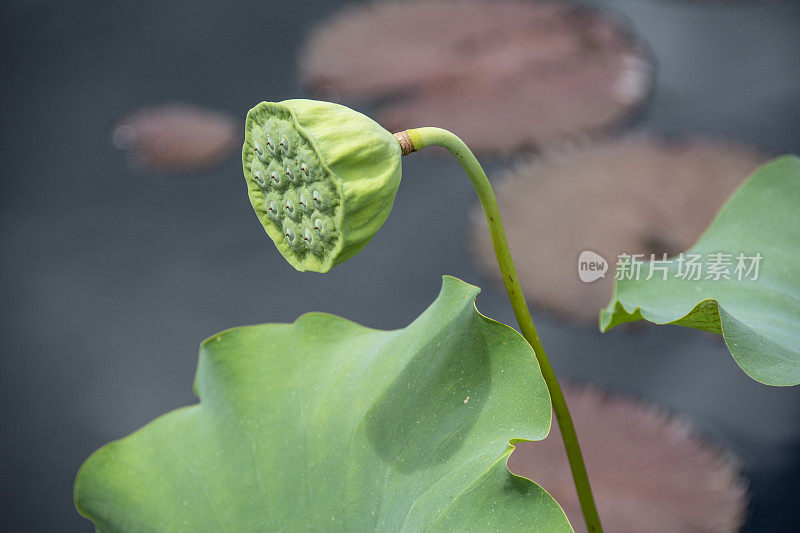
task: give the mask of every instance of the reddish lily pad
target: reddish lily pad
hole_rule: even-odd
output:
[[[673,254],[689,248],[709,224],[714,214],[730,194],[767,156],[754,149],[719,140],[703,139],[668,141],[643,134],[638,134],[606,142],[551,152],[517,168],[496,189],[500,209],[523,289],[532,302],[579,323],[595,325],[598,312],[611,298],[616,260],[619,253],[653,253],[660,260],[663,253]],[[471,225],[471,245],[482,268],[499,278],[494,254],[482,214],[476,209]],[[588,283],[582,282],[577,273],[578,258],[585,249],[597,253],[607,261],[609,269],[604,278]]]
[[[441,126],[461,136],[475,151],[499,152],[597,131],[622,121],[647,97],[651,82],[651,68],[644,50],[618,20],[596,10],[566,2],[548,0],[537,2],[436,0],[353,5],[313,29],[299,60],[302,81],[315,91],[347,101],[364,100],[380,102],[375,116],[386,128],[398,130],[422,126]]]
[[[676,418],[653,406],[623,396],[611,395],[595,389],[571,385],[564,389],[581,443],[601,519],[606,530],[625,533],[654,533],[666,531],[678,533],[721,533],[738,531],[744,521],[747,502],[747,489],[738,464],[730,455],[703,439],[687,421]],[[541,442],[520,443],[509,461],[509,468],[516,474],[531,478],[545,488],[561,505],[577,533],[585,530],[562,441],[554,427],[549,438]]]
[[[111,138],[115,146],[128,152],[130,162],[135,166],[171,172],[185,172],[206,170],[218,164],[238,151],[242,136],[239,121],[234,117],[225,113],[184,104],[169,104],[137,110],[114,125]]]

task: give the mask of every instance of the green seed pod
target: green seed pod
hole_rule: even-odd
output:
[[[325,272],[359,252],[375,234],[389,215],[401,177],[401,147],[394,136],[368,117],[341,105],[313,100],[294,99],[276,103],[262,101],[247,113],[242,159],[251,204],[267,233],[290,264],[301,271]]]

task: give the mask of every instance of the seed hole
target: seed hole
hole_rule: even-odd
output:
[[[265,181],[263,178],[259,169],[255,169],[253,172],[253,176],[257,183],[262,186],[265,185]]]
[[[302,193],[299,197],[299,201],[298,202],[302,207],[303,210],[308,213],[311,213],[313,210],[312,206],[309,203],[307,197],[303,194]]]

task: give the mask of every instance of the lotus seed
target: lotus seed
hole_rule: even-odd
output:
[[[294,212],[294,208],[293,204],[291,200],[287,200],[285,206],[286,211],[291,214]]]
[[[270,201],[268,208],[269,211],[273,214],[277,214],[277,205],[274,201]]]
[[[321,204],[321,197],[320,193],[316,190],[314,190],[312,194],[312,197],[315,202],[319,204],[320,202]]]
[[[295,236],[294,232],[291,227],[286,226],[285,231],[285,235],[290,242],[294,240],[294,236]]]
[[[263,187],[265,184],[265,182],[263,178],[259,169],[254,169],[253,174],[254,178],[258,184],[259,185]]]
[[[315,219],[314,222],[314,229],[321,232],[322,230],[323,225],[323,221],[320,219]]]
[[[289,150],[289,143],[287,138],[284,134],[281,138],[279,145],[283,150],[287,154]]]
[[[259,156],[261,156],[263,153],[262,147],[261,146],[258,142],[254,142],[253,151]]]
[[[304,172],[307,176],[309,173],[308,168],[305,162],[303,162],[300,167],[300,170]]]
[[[294,178],[294,175],[292,171],[289,166],[288,167],[287,165],[285,174],[291,182]]]
[[[274,181],[276,185],[279,185],[280,183],[280,176],[278,172],[274,170],[271,174],[270,176],[273,181]]]
[[[274,154],[275,152],[275,146],[273,141],[270,135],[266,135],[266,145],[270,152]]]
[[[313,236],[311,231],[309,229],[305,229],[304,234],[304,240],[310,244],[311,244],[313,240]]]

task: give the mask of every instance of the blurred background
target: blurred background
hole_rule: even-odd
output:
[[[612,0],[593,3],[501,7],[461,1],[458,9],[436,2],[371,7],[334,1],[248,2],[71,2],[8,0],[0,8],[0,85],[3,126],[0,130],[0,297],[3,301],[0,365],[0,524],[8,531],[91,531],[91,524],[74,511],[71,490],[76,469],[91,452],[171,409],[197,401],[190,390],[201,340],[235,325],[291,321],[308,310],[331,312],[375,328],[403,328],[435,298],[444,273],[483,287],[477,308],[492,318],[515,325],[504,291],[481,257],[481,236],[470,224],[477,206],[473,191],[454,160],[422,154],[404,159],[404,175],[391,218],[363,252],[324,276],[294,271],[273,247],[249,206],[239,156],[243,116],[256,102],[304,96],[344,101],[391,127],[443,125],[470,140],[499,188],[505,188],[510,168],[517,182],[543,183],[541,191],[580,191],[581,163],[628,180],[679,161],[688,186],[670,193],[676,204],[644,240],[619,239],[607,246],[641,245],[643,251],[675,252],[694,240],[729,192],[757,163],[775,153],[800,153],[800,3],[791,1]],[[543,247],[544,266],[519,253],[519,269],[552,272],[551,292],[529,294],[542,339],[558,375],[658,405],[691,422],[699,439],[723,449],[739,464],[749,490],[744,531],[795,531],[800,529],[800,388],[773,388],[756,383],[738,369],[719,337],[683,328],[644,325],[600,334],[590,317],[609,299],[606,292],[576,283],[575,259],[583,247],[626,231],[623,217],[603,217],[603,199],[573,201],[570,212],[584,221],[554,229],[567,251]],[[669,247],[670,213],[706,212]],[[690,185],[729,168],[743,169],[730,184],[696,189]],[[419,46],[403,49],[402,34],[435,34]],[[605,150],[630,163],[622,172],[595,153]],[[641,198],[661,198],[656,182],[643,188]],[[461,17],[456,29],[437,31],[455,16]],[[527,211],[512,216],[524,233]],[[445,21],[431,30],[424,21]]]

